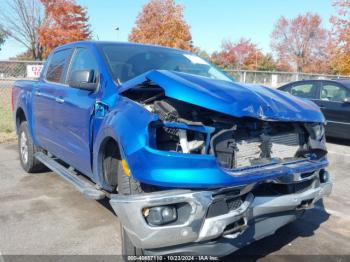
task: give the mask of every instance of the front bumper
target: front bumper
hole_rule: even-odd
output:
[[[146,146],[127,156],[127,161],[134,179],[142,183],[156,186],[172,188],[210,189],[234,186],[246,185],[260,181],[265,181],[280,176],[309,172],[327,167],[329,161],[325,158],[319,160],[303,159],[297,159],[275,164],[270,164],[254,166],[241,169],[224,169],[219,166],[216,157],[212,155],[190,154],[186,154],[157,150]]]
[[[318,170],[312,175],[303,180],[299,174],[294,174],[283,178],[283,181],[277,180],[273,182],[288,183],[310,179],[314,179],[312,185],[303,191],[291,194],[254,196],[254,190],[255,184],[238,188],[240,195],[245,197],[239,207],[224,214],[208,217],[208,209],[212,205],[216,195],[221,194],[218,190],[208,191],[170,190],[138,195],[114,195],[109,202],[117,214],[133,244],[137,247],[145,249],[150,253],[159,254],[178,251],[189,253],[205,254],[216,255],[225,255],[225,250],[232,252],[244,243],[248,243],[274,233],[278,228],[295,219],[299,209],[305,209],[323,197],[330,194],[332,186],[327,172],[327,180],[320,182]],[[191,208],[183,222],[162,226],[151,226],[146,222],[142,209],[151,207],[178,204],[185,203]],[[215,254],[216,247],[209,248],[213,239],[218,240],[218,245],[222,245],[219,254]],[[226,230],[237,222],[239,222],[239,226],[233,230]],[[245,241],[236,241],[243,237]]]

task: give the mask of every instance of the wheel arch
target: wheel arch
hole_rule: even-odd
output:
[[[97,178],[98,183],[104,188],[108,190],[114,190],[115,186],[111,185],[108,181],[109,179],[104,172],[104,165],[103,163],[106,156],[110,156],[110,154],[112,154],[119,160],[123,159],[122,158],[122,153],[121,148],[119,143],[115,137],[111,136],[105,136],[99,145],[98,150],[96,156],[96,163],[95,167]],[[117,173],[115,175],[117,179]]]
[[[25,113],[22,107],[18,107],[16,111],[15,118],[15,126],[17,134],[19,130],[19,128],[20,126],[23,121],[27,121],[27,118]]]

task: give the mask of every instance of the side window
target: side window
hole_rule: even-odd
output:
[[[69,60],[71,52],[71,49],[64,49],[66,50],[59,51],[54,53],[49,63],[48,68],[46,74],[46,79],[51,82],[62,83],[64,82],[64,79],[63,79],[66,66]]]
[[[290,92],[291,94],[299,97],[311,99],[315,99],[316,97],[316,85],[312,83],[305,83],[301,84],[297,84],[292,86],[290,90]]]
[[[73,71],[89,70],[93,70],[94,72],[94,76],[93,80],[94,84],[97,80],[97,77],[99,73],[97,61],[96,60],[93,53],[88,49],[86,48],[77,48],[74,53],[69,71],[69,75],[68,79],[69,79]]]
[[[330,83],[324,83],[321,89],[321,100],[327,101],[338,102],[343,102],[345,98],[348,98],[349,96],[349,92],[343,88],[337,85]]]

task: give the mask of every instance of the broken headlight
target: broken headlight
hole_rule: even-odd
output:
[[[323,123],[308,123],[304,125],[307,130],[309,135],[308,142],[308,148],[309,152],[316,156],[313,158],[315,158],[319,159],[324,157],[327,153],[326,145],[325,132],[325,127]]]
[[[307,123],[309,124],[305,124],[305,126],[309,134],[310,138],[314,140],[321,141],[325,138],[325,128],[324,124],[320,123],[311,123],[313,124]]]
[[[190,125],[182,123],[176,122],[166,122],[159,121],[153,122],[150,126],[150,130],[151,138],[150,145],[155,148],[160,150],[176,152],[182,153],[201,154],[205,154],[208,152],[210,139],[210,135],[215,129],[211,127],[204,126],[198,125]]]

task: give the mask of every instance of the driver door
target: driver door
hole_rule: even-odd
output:
[[[60,146],[62,150],[62,154],[60,157],[75,168],[85,174],[90,176],[92,175],[91,162],[91,145],[92,141],[91,132],[94,108],[97,97],[97,92],[72,87],[67,84],[69,78],[72,72],[82,70],[94,70],[94,81],[98,83],[98,75],[100,71],[94,54],[89,48],[81,47],[77,47],[74,51],[70,65],[67,74],[66,85],[62,86],[56,91],[56,95],[61,103],[56,103],[55,114],[55,124],[56,132],[60,137]]]

